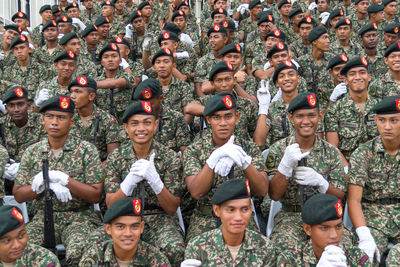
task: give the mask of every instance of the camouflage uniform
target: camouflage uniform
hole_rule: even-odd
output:
[[[190,241],[185,252],[185,259],[196,259],[201,261],[203,266],[275,266],[275,251],[272,242],[264,236],[252,230],[246,229],[244,239],[234,261],[229,250],[223,239],[221,226],[218,228],[197,236]]]
[[[252,32],[257,29],[257,25],[256,22],[258,21],[253,21],[251,17],[248,17],[240,22],[239,27],[238,29],[239,33],[244,34],[246,32],[248,34]]]
[[[160,2],[156,0],[155,2],[154,0],[153,13],[157,22],[161,21],[162,20],[167,20],[169,16],[169,7],[170,1],[168,0],[166,0],[162,3],[158,3]]]
[[[319,193],[318,188],[310,186],[300,187],[297,183],[294,174],[288,180],[288,185],[286,191],[279,201],[282,203],[282,210],[274,217],[274,227],[270,237],[276,246],[282,249],[292,248],[296,243],[305,241],[307,237],[302,228],[301,207],[306,198]],[[340,155],[338,150],[324,140],[316,136],[315,142],[311,151],[307,158],[307,166],[312,168],[321,175],[333,186],[346,193],[346,185],[344,169]],[[276,173],[280,162],[284,154],[286,147],[296,142],[295,135],[291,135],[273,144],[270,149],[266,162],[268,170],[268,175],[271,180]]]
[[[139,37],[136,32],[134,28],[132,30],[132,36],[130,42],[131,48],[131,52],[132,54],[134,50],[135,51],[137,59],[141,61],[142,59],[142,45],[144,38],[144,36]]]
[[[49,89],[49,98],[59,94],[65,94],[69,95],[69,93],[68,86],[60,86],[58,82],[58,78],[57,76],[53,78],[53,79],[41,82],[36,92],[35,98],[34,99],[36,100],[38,96],[40,90],[44,88]]]
[[[14,183],[24,186],[31,185],[35,175],[42,171],[42,164],[43,152],[47,152],[48,156],[50,170],[59,170],[64,172],[77,181],[88,184],[97,184],[103,182],[103,174],[99,157],[96,148],[92,144],[74,137],[69,136],[65,142],[60,155],[57,159],[51,151],[47,138],[42,139],[41,141],[29,147],[23,155],[16,179]],[[101,221],[97,214],[92,210],[92,204],[72,195],[72,200],[64,204],[53,196],[53,209],[56,243],[65,243],[67,264],[70,266],[78,264],[79,260],[75,255],[79,255],[79,243],[86,238],[86,235],[98,226],[101,225]],[[44,216],[44,200],[42,194],[35,202],[37,206],[37,212],[31,221],[28,223],[27,228],[31,243],[35,244],[42,245],[44,238],[43,234]]]
[[[212,52],[211,47],[207,44],[209,44],[209,40],[207,35],[206,37],[205,35],[203,43],[203,47],[202,51],[203,55]],[[233,37],[231,39],[229,43],[227,43],[227,45],[231,43],[239,43],[239,35],[235,32]],[[207,28],[209,28],[213,25],[211,25]]]
[[[77,62],[78,66],[77,70],[74,72],[73,77],[74,78],[83,76],[88,77],[92,77],[90,78],[96,79],[97,75],[96,65],[91,61],[89,57],[81,55],[80,55]]]
[[[1,199],[3,198],[5,193],[4,184],[4,176],[3,178],[4,171],[4,167],[6,163],[7,163],[9,158],[6,148],[1,145],[0,146],[0,204],[2,204],[2,203]]]
[[[52,266],[57,267],[61,267],[60,263],[57,257],[53,253],[46,249],[40,246],[34,244],[28,243],[24,250],[23,255],[19,259],[14,262],[14,266],[23,267],[29,267],[33,266],[40,267],[48,267]],[[0,261],[0,267],[4,266],[2,261]]]
[[[99,14],[95,9],[94,12],[90,14],[85,11],[87,10],[82,10],[80,14],[80,17],[82,21],[85,25],[92,24],[94,24],[96,19],[97,18],[99,17],[101,12]]]
[[[400,198],[399,186],[400,176],[400,151],[394,157],[386,153],[380,136],[379,136],[361,145],[354,152],[350,160],[350,178],[349,183],[363,187],[362,199],[361,204],[366,223],[372,234],[381,254],[387,249],[388,240],[395,244],[400,242],[399,226],[400,224],[400,203],[386,204],[377,202],[382,199],[394,199],[398,201]]]
[[[327,111],[324,117],[325,128],[326,132],[337,132],[339,137],[338,148],[346,159],[349,160],[352,152],[361,144],[373,138],[379,134],[374,120],[374,115],[371,111],[372,107],[377,104],[378,100],[369,96],[365,105],[365,109],[364,113],[361,113],[348,93],[346,96],[330,106]]]
[[[312,45],[311,44],[306,46],[307,45],[304,45],[301,38],[299,38],[289,45],[290,51],[292,51],[294,54],[296,58],[300,57],[309,53],[311,53],[312,49]]]
[[[364,51],[362,51],[362,54],[368,61],[369,62],[368,69],[372,77],[372,78],[379,79],[385,74],[389,71],[389,69],[387,65],[386,65],[384,61],[384,57],[381,51],[379,50],[378,50],[376,55],[373,59],[366,55]]]
[[[253,54],[257,56],[254,56],[251,63],[252,65],[252,73],[255,74],[253,73],[257,70],[264,70],[264,66],[267,62],[268,60],[267,55],[268,51],[266,50],[265,46],[265,44],[263,48],[261,48],[263,44],[260,44],[260,50],[254,52]],[[256,52],[260,52],[259,54]]]
[[[125,25],[126,25],[124,21],[122,21],[120,17],[114,15],[114,18],[112,23],[110,23],[110,28],[109,37],[112,38],[122,35],[123,37],[125,34]]]
[[[169,86],[163,86],[162,91],[163,89],[163,95],[164,99],[163,102],[163,106],[167,107],[178,112],[183,113],[183,108],[189,103],[193,100],[193,90],[188,83],[182,81],[174,77],[173,76],[171,82]]]
[[[194,80],[194,82],[197,82],[202,83],[208,81],[208,77],[209,73],[214,65],[218,63],[220,60],[216,58],[213,51],[211,51],[199,59],[196,66],[195,71],[196,69]]]
[[[249,76],[248,76],[245,82],[238,82],[238,85],[245,91],[250,95],[252,96],[256,96],[257,94],[258,86],[258,82],[257,82],[255,77]],[[239,68],[240,69],[242,66]]]
[[[63,51],[61,47],[62,46],[57,45],[57,47],[53,50],[51,54],[50,53],[46,45],[45,45],[36,49],[33,55],[37,62],[39,62],[47,71],[54,68],[54,59]]]
[[[349,46],[346,48],[343,47],[340,43],[338,39],[335,40],[335,41],[330,44],[330,50],[333,54],[338,55],[342,54],[346,54],[348,58],[352,58],[356,56],[359,56],[363,51],[363,49],[360,44],[357,43],[350,39]]]
[[[389,252],[388,256],[386,260],[386,266],[389,267],[396,267],[399,265],[400,251],[400,244],[393,246],[392,248]]]
[[[258,30],[258,27],[257,30],[252,32],[248,35],[245,47],[244,56],[245,60],[245,64],[252,64],[252,62],[255,56],[258,56],[262,54],[266,54],[265,42],[261,41]],[[255,33],[258,35],[254,37]]]
[[[17,60],[15,56],[14,55],[11,50],[9,51],[4,51],[3,47],[3,43],[1,41],[0,44],[0,67],[3,71],[6,66],[10,66],[14,64]]]
[[[89,249],[85,251],[79,264],[80,267],[109,266],[119,266],[116,258],[114,254],[113,245],[113,241],[106,241],[106,242],[93,246]],[[158,249],[147,243],[141,240],[139,240],[138,246],[133,261],[129,263],[129,266],[152,266],[169,267],[170,265],[168,259]]]
[[[43,24],[40,24],[33,29],[30,34],[30,37],[35,44],[40,47],[40,46],[45,45],[46,42],[43,36],[42,30]]]
[[[389,96],[396,95],[400,95],[400,87],[399,83],[394,80],[390,72],[387,72],[386,74],[381,77],[381,79],[373,79],[368,88],[368,93],[372,96],[378,99],[382,100],[384,97]]]

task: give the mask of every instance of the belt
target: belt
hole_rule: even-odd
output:
[[[383,199],[379,199],[372,201],[364,199],[363,198],[363,202],[378,204],[387,205],[396,204],[400,203],[400,199],[396,198],[381,198]]]
[[[283,204],[282,206],[282,210],[288,212],[301,212],[302,210],[302,206],[300,205],[295,205]]]

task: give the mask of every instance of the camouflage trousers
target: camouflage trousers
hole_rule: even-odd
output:
[[[386,260],[386,266],[389,267],[396,267],[400,265],[400,244],[397,244],[391,249]]]

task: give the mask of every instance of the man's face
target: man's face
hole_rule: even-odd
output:
[[[295,69],[286,69],[281,71],[278,75],[276,83],[278,87],[282,88],[282,92],[291,92],[297,89],[297,85],[298,85],[300,81],[300,77]]]
[[[11,30],[6,30],[3,35],[4,36],[3,41],[9,45],[10,45],[13,39],[19,35],[20,34],[16,31],[9,29]]]
[[[130,117],[124,125],[124,127],[128,135],[134,144],[149,144],[152,140],[155,131],[156,131],[158,124],[158,120],[156,120],[155,116],[151,115],[147,115],[135,114]]]
[[[143,32],[144,30],[144,21],[142,17],[137,17],[139,18],[134,19],[132,23],[132,26],[137,30],[135,31]]]
[[[169,56],[161,56],[156,59],[153,66],[154,70],[155,70],[159,77],[164,78],[169,77],[172,73],[172,71],[174,67],[173,59]]]
[[[211,125],[212,131],[213,139],[222,140],[228,140],[233,133],[235,128],[236,123],[239,121],[240,117],[240,113],[233,109],[229,109],[231,110],[226,110],[214,112],[214,113],[208,116],[206,116],[207,123]]]
[[[76,109],[80,109],[80,108],[88,106],[89,103],[94,101],[96,95],[92,89],[88,88],[84,88],[76,86],[72,86],[70,90],[70,97],[74,103]]]
[[[239,53],[228,53],[224,55],[223,60],[225,61],[229,61],[231,64],[234,70],[237,71],[244,60],[241,54]]]
[[[262,22],[264,23],[260,23],[258,26],[259,32],[260,32],[260,36],[264,38],[266,35],[270,30],[267,22]]]
[[[328,10],[330,6],[330,5],[327,0],[318,0],[317,7],[318,12],[321,13],[328,11]]]
[[[62,138],[66,136],[67,135],[74,124],[74,120],[72,115],[71,113],[58,111],[48,110],[42,116],[43,121],[45,129],[48,135],[49,136],[53,138]]]
[[[319,49],[325,52],[329,50],[330,44],[329,35],[330,34],[326,33],[322,35],[312,43]]]
[[[141,217],[137,216],[120,216],[112,221],[110,224],[105,224],[105,229],[108,234],[111,235],[113,242],[113,247],[114,251],[121,252],[130,253],[137,248],[141,235],[144,229],[144,221],[142,221]]]
[[[121,57],[125,59],[128,59],[128,57],[130,53],[130,49],[124,44],[117,44],[118,48],[119,48]]]
[[[297,135],[304,138],[314,136],[319,120],[320,122],[321,116],[319,113],[319,109],[318,108],[315,108],[311,109],[302,109],[296,110],[289,114],[289,118],[290,120],[293,124],[295,128],[296,134]]]
[[[57,40],[57,37],[59,33],[57,27],[47,27],[43,32],[44,39],[47,41],[53,41]]]
[[[354,67],[356,68],[351,68],[347,73],[345,77],[344,82],[348,85],[349,89],[350,90],[356,92],[361,92],[365,90],[367,90],[368,85],[371,80],[371,75],[370,75],[365,67]]]
[[[215,14],[213,20],[213,24],[218,24],[225,20],[226,20],[226,15],[224,14]]]
[[[184,11],[187,18],[190,14],[190,8],[187,6],[184,5],[179,8],[179,9],[183,11],[183,13]]]
[[[383,140],[389,142],[398,143],[400,139],[400,114],[398,113],[396,114],[377,114],[375,117],[375,121],[379,132]]]
[[[389,33],[384,32],[384,35],[383,33],[384,40],[386,47],[388,47],[393,44],[399,40],[399,34]]]
[[[290,4],[284,4],[279,10],[282,15],[286,17],[288,16],[292,9],[292,5]]]
[[[17,59],[19,61],[23,61],[28,59],[29,57],[29,47],[28,43],[24,42],[26,43],[19,44],[14,46],[12,50],[14,55]]]
[[[371,31],[364,33],[364,34],[361,39],[362,45],[367,49],[374,49],[377,45],[379,41],[379,37],[376,31]]]
[[[299,30],[300,36],[301,36],[303,40],[307,40],[309,34],[314,27],[314,26],[310,24],[306,24],[304,23],[300,25]]]
[[[218,51],[222,49],[225,45],[227,41],[227,37],[226,37],[221,33],[216,33],[214,32],[210,34],[209,39],[209,44],[212,50],[214,51]]]
[[[90,10],[93,9],[94,3],[94,1],[92,0],[85,0],[83,1],[83,5],[86,9]]]
[[[213,77],[213,81],[211,82],[214,87],[214,88],[218,93],[221,92],[232,92],[233,88],[235,83],[234,76],[233,72],[220,72]]]
[[[98,35],[99,33],[99,38],[105,39],[108,38],[110,30],[110,24],[108,23],[104,23],[106,24],[103,24],[97,27]]]
[[[12,120],[17,122],[27,120],[28,116],[28,109],[30,106],[30,104],[26,98],[21,98],[23,99],[19,99],[8,101],[6,105],[6,109]]]
[[[111,6],[103,6],[101,10],[101,15],[107,17],[112,16],[114,13],[114,8]]]
[[[26,31],[29,25],[29,21],[25,19],[21,18],[16,18],[15,20],[14,18],[14,23],[21,27],[22,29]]]
[[[119,53],[115,51],[106,51],[108,52],[104,52],[101,58],[101,65],[107,70],[112,71],[118,69],[121,62],[121,58]]]
[[[124,0],[118,0],[114,3],[116,10],[123,10],[123,9],[125,5],[125,4]]]
[[[355,6],[356,11],[357,11],[361,14],[367,14],[367,9],[370,5],[370,2],[367,0],[363,0],[361,1],[356,5]]]
[[[333,18],[329,21],[329,22],[333,29],[335,27],[338,21],[344,18],[344,16],[337,16]]]
[[[182,16],[178,16],[174,18],[173,23],[177,25],[180,29],[181,31],[185,31],[186,21],[186,19]]]
[[[66,22],[59,22],[57,26],[58,28],[59,33],[61,33],[65,35],[66,34],[72,31],[73,25],[72,27],[72,23]]]
[[[40,15],[41,16],[43,21],[46,22],[53,19],[53,12],[52,14],[51,10],[47,10],[43,11]]]
[[[227,1],[222,0],[218,0],[214,5],[214,9],[220,8],[227,9]]]
[[[266,50],[269,51],[272,47],[275,44],[281,41],[282,40],[274,36],[268,36],[266,39],[265,44]]]
[[[378,24],[382,23],[384,17],[384,13],[383,11],[379,11],[379,12],[373,14],[369,14],[373,17],[374,17],[374,22]]]
[[[99,39],[99,35],[97,31],[92,31],[94,32],[89,33],[85,38],[86,43],[89,45],[96,45],[98,43]]]
[[[303,228],[307,235],[311,237],[313,248],[319,250],[317,251],[323,252],[326,246],[331,245],[338,246],[343,232],[342,218],[337,220],[333,220],[324,222],[320,224],[314,225],[303,224]]]
[[[71,50],[78,56],[79,56],[81,48],[81,45],[79,39],[75,38],[73,38],[65,44],[64,49],[65,50]]]
[[[21,257],[27,244],[29,237],[25,225],[25,223],[16,229],[7,233],[0,237],[0,260],[7,263],[11,263],[15,261]]]
[[[397,3],[395,2],[391,2],[385,6],[384,9],[384,13],[385,13],[392,16],[396,15],[397,11]]]
[[[348,25],[343,25],[341,26],[340,26],[336,29],[335,30],[337,36],[339,40],[349,40],[351,35],[353,31],[351,27]]]
[[[68,16],[72,18],[79,18],[80,14],[80,12],[79,8],[70,8],[69,10],[68,8],[67,15]]]
[[[393,52],[389,54],[388,57],[384,58],[385,64],[387,64],[390,70],[398,72],[400,71],[400,52]]]
[[[55,68],[58,74],[58,76],[64,79],[70,79],[77,68],[77,62],[74,60],[70,60],[64,59],[62,60],[57,61],[59,62],[55,62]]]
[[[161,40],[161,44],[160,46],[163,50],[163,48],[167,48],[171,50],[174,54],[176,51],[179,43],[175,41],[171,40],[163,40],[162,42]]]
[[[288,51],[282,51],[280,52],[274,53],[269,60],[272,67],[273,66],[275,68],[283,61],[287,60],[289,59],[289,55]]]
[[[213,210],[217,217],[221,219],[223,233],[236,234],[240,234],[244,232],[251,218],[252,212],[251,202],[249,198],[245,198],[243,199],[239,199],[229,200],[225,202],[220,205],[213,205]]]
[[[260,4],[258,4],[251,9],[250,10],[250,14],[252,17],[256,17],[263,9],[262,5]]]
[[[334,81],[335,85],[336,84],[340,83],[344,81],[344,76],[341,75],[340,72],[343,67],[346,64],[340,64],[333,67],[333,68],[329,70],[330,75],[333,77]]]
[[[149,17],[151,16],[153,11],[151,7],[152,6],[148,6],[148,5],[144,7],[143,7],[142,11],[141,9],[142,15],[144,17]]]
[[[292,25],[296,25],[296,27],[301,20],[302,19],[304,18],[304,13],[299,13],[295,15],[291,18]]]

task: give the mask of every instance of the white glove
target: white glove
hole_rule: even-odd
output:
[[[131,196],[134,189],[136,188],[137,184],[143,180],[143,177],[141,177],[137,175],[134,174],[130,171],[123,180],[120,185],[121,191],[127,196]],[[131,168],[132,170],[132,168],[134,164],[132,164]]]
[[[237,30],[239,25],[239,21],[235,20],[233,20],[233,21],[235,25],[235,29]],[[242,44],[241,47],[243,47]]]
[[[245,14],[246,11],[249,11],[249,4],[242,4],[237,8],[237,12],[240,12],[242,15]]]
[[[121,63],[119,65],[124,71],[125,69],[130,67],[129,63],[123,58],[121,58]]]
[[[44,88],[39,91],[37,99],[35,101],[35,105],[39,107],[47,100],[50,98],[49,93],[49,89]]]
[[[56,37],[59,39],[61,39],[64,35],[65,34],[59,33],[60,34]]]
[[[15,161],[11,159],[10,161],[13,163],[9,164],[11,163],[7,163],[5,166],[5,173],[4,171],[5,178],[11,181],[14,181],[18,171],[20,164],[21,163],[15,163]]]
[[[41,194],[44,190],[43,176],[43,172],[41,171],[35,175],[31,186],[33,191],[37,193],[37,194]]]
[[[227,11],[228,16],[232,16],[234,14],[233,9],[229,8]]]
[[[223,177],[227,176],[229,173],[234,163],[234,161],[229,157],[222,157],[217,163],[214,169],[214,172],[219,175]],[[234,138],[233,134],[230,139],[229,139],[227,143],[233,144]]]
[[[70,191],[67,187],[57,183],[50,182],[49,185],[50,189],[53,191],[57,198],[59,200],[62,202],[67,202],[73,199],[72,198]]]
[[[308,156],[310,152],[308,151],[304,153],[301,152],[300,148],[298,143],[296,143],[286,147],[285,152],[281,161],[278,167],[278,171],[284,175],[288,178],[292,176],[293,170],[298,164],[298,161],[302,159],[303,158]]]
[[[329,185],[328,181],[324,179],[324,177],[313,169],[309,167],[301,166],[298,167],[294,169],[295,174],[296,182],[301,185],[314,186],[318,186],[319,188],[319,192],[322,193],[326,193],[329,187]]]
[[[145,79],[146,81],[149,77],[148,76],[143,74],[141,77],[142,83]]]
[[[233,141],[235,137],[236,136],[232,135],[226,144],[214,150],[206,161],[207,165],[212,169],[215,170],[215,168],[217,164],[222,157],[228,157],[228,155],[224,154],[227,152],[225,151],[224,150],[224,146],[229,144],[233,144]]]
[[[316,267],[347,267],[347,263],[346,256],[344,252],[340,247],[332,245],[327,245],[329,246],[326,246]]]
[[[58,183],[64,186],[65,186],[69,183],[68,182],[69,175],[61,171],[55,170],[49,170],[49,181],[52,183]]]
[[[128,39],[132,38],[132,24],[129,24],[125,26],[125,36],[123,37],[128,38],[130,38]]]
[[[252,161],[252,157],[247,154],[243,149],[243,148],[237,145],[233,144],[227,144],[225,148],[226,152],[233,161],[243,170],[247,169],[251,163]]]
[[[271,66],[270,62],[268,61],[267,61],[264,66],[264,71],[270,68]]]
[[[271,100],[271,95],[269,91],[269,83],[264,80],[261,80],[260,87],[257,91],[257,97],[259,106],[259,110],[258,114],[260,115],[261,114],[267,115],[268,113],[269,108]]]
[[[29,32],[27,31],[22,31],[21,34],[27,36],[29,36]]]
[[[132,173],[139,176],[144,178],[148,183],[156,195],[160,194],[164,186],[164,185],[155,167],[154,162],[155,155],[154,153],[150,156],[150,160],[141,159],[133,164],[131,170]]]
[[[349,170],[349,166],[347,165],[348,166],[344,166],[344,170],[345,174],[348,174]]]
[[[36,49],[34,45],[30,43],[28,43],[29,48],[33,50],[35,50]]]
[[[0,110],[4,115],[7,114],[6,105],[1,99],[0,101]]]
[[[338,98],[342,95],[347,93],[347,86],[344,82],[337,84],[333,91],[329,99],[333,102],[336,102]]]
[[[85,30],[86,26],[79,18],[72,18],[72,23],[75,27],[79,27],[82,31]]]
[[[153,36],[149,34],[145,36],[142,44],[142,50],[145,51],[150,51],[153,37]]]
[[[186,51],[181,51],[183,52],[176,52],[176,55],[177,59],[185,59],[190,58],[189,55],[190,54]]]
[[[327,20],[328,21],[330,14],[329,12],[324,12],[320,14],[319,18],[321,19],[321,23],[325,25],[326,25]]]
[[[300,69],[300,64],[294,59],[289,60],[295,65],[297,69]]]
[[[194,47],[194,45],[193,41],[188,34],[184,33],[181,33],[180,38],[181,41],[192,47]]]
[[[5,55],[4,51],[1,51],[0,54],[0,60],[3,60],[4,59],[6,55]]]
[[[281,99],[282,97],[282,90],[279,86],[277,93],[276,94],[271,101],[271,102],[275,102]]]
[[[292,0],[291,3],[292,7],[296,1],[297,3],[297,0]]]
[[[188,260],[184,260],[181,264],[180,267],[200,267],[202,263],[201,262],[201,261],[194,259],[186,259]]]
[[[310,11],[316,9],[317,7],[317,3],[316,2],[312,2],[308,7],[308,11],[309,9]]]
[[[356,229],[356,230],[359,240],[358,248],[365,252],[368,256],[371,263],[373,263],[374,257],[375,255],[377,260],[379,263],[380,261],[380,254],[376,244],[373,237],[370,232],[370,231],[367,226],[361,226]]]

